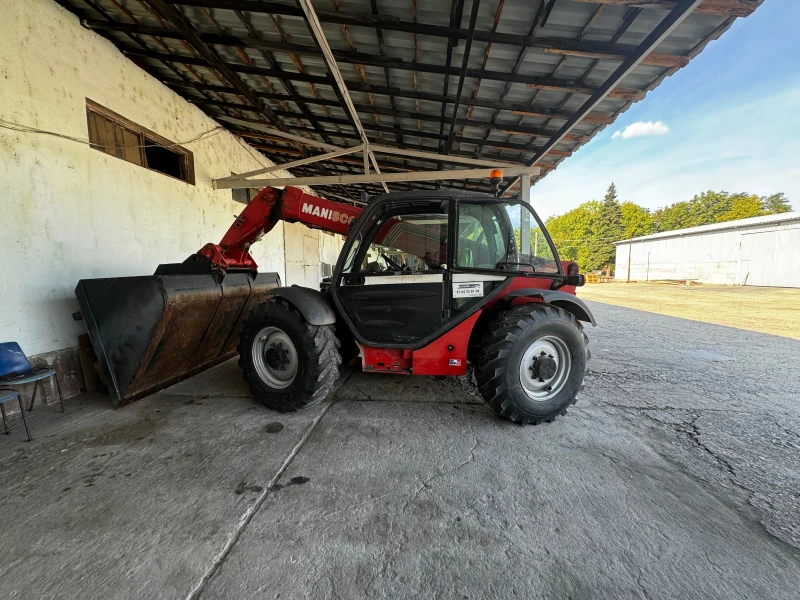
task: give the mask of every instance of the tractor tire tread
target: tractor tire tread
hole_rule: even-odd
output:
[[[339,342],[334,332],[333,325],[310,325],[294,306],[283,298],[273,297],[253,307],[243,321],[238,345],[239,363],[245,381],[254,397],[267,407],[280,412],[292,412],[318,404],[329,394],[339,374],[339,367],[341,360],[339,353]],[[253,330],[261,327],[272,318],[277,317],[292,325],[293,332],[287,332],[295,343],[298,354],[307,366],[305,376],[291,385],[286,393],[272,393],[256,373],[248,356],[252,342]]]
[[[578,331],[586,351],[586,366],[577,391],[584,390],[584,379],[588,371],[588,360],[591,356],[588,346],[589,341],[582,325],[573,314],[558,307],[540,303],[528,303],[509,308],[496,317],[488,327],[483,337],[475,370],[475,375],[479,391],[496,414],[517,423],[536,425],[545,422],[552,422],[557,416],[566,414],[568,406],[575,404],[577,400],[577,392],[565,405],[547,415],[533,416],[523,413],[515,403],[509,391],[506,379],[509,359],[514,345],[527,328],[546,320],[559,320],[568,322]]]

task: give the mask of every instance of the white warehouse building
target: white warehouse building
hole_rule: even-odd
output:
[[[616,242],[615,279],[621,280],[651,281],[664,280],[691,280],[707,283],[738,285],[787,287],[800,287],[800,212],[788,212],[666,232]]]

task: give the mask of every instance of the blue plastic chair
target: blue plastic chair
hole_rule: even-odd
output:
[[[34,382],[34,387],[30,404],[28,411],[32,411],[40,381],[50,377],[54,378],[59,397],[62,412],[64,412],[63,399],[55,370],[49,366],[37,367],[32,366],[18,344],[13,342],[0,343],[0,387],[7,388]]]

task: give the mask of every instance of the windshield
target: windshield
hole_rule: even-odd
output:
[[[509,270],[533,273],[559,273],[554,253],[537,217],[526,204],[518,202],[465,202],[459,202],[458,215],[458,244],[457,267],[496,270]]]

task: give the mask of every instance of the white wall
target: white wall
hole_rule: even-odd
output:
[[[84,326],[70,317],[78,308],[73,292],[80,278],[151,274],[159,263],[179,262],[208,242],[217,242],[244,206],[232,200],[230,190],[212,190],[211,179],[268,165],[269,161],[225,131],[204,140],[184,145],[193,152],[196,182],[193,186],[113,157],[80,143],[42,134],[16,132],[0,127],[0,182],[2,198],[0,213],[0,252],[4,270],[0,324],[0,341],[17,340],[29,355],[75,346]],[[0,0],[0,119],[80,138],[88,138],[85,99],[90,99],[179,144],[219,125],[125,58],[109,41],[81,27],[76,16],[49,0]],[[285,284],[318,285],[320,252],[328,258],[340,238],[295,226],[278,225],[251,250],[262,271],[277,271]],[[285,251],[293,258],[284,262]]]
[[[632,242],[630,249],[631,262],[630,276],[632,280],[641,281],[672,280],[696,280],[704,283],[738,285],[763,285],[800,288],[800,218],[772,225],[756,225],[725,230]],[[622,243],[616,246],[615,279],[624,281],[628,275],[629,243]],[[771,245],[766,243],[766,237],[773,241]]]

